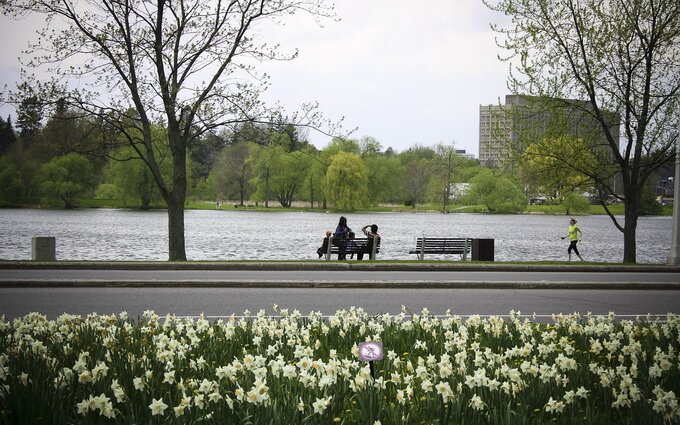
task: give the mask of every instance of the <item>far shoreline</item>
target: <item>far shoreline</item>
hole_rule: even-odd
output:
[[[414,208],[409,206],[389,205],[383,205],[351,211],[341,211],[328,208],[311,208],[307,206],[293,206],[289,207],[273,206],[265,207],[258,204],[249,203],[242,206],[235,202],[223,202],[219,208],[212,201],[189,201],[185,206],[185,210],[200,210],[264,212],[299,212],[339,214],[403,213],[420,214],[461,214],[510,215],[546,215],[565,216],[608,215],[601,205],[590,205],[588,211],[566,211],[562,205],[527,205],[526,211],[498,213],[487,210],[484,206],[478,205],[453,206],[444,211],[441,205],[431,204],[423,204]],[[166,211],[166,207],[159,204],[152,205],[150,208],[144,209],[137,205],[126,205],[123,201],[113,200],[83,199],[78,202],[73,210],[84,209],[116,209],[140,211]],[[26,204],[15,206],[2,206],[1,209],[67,210],[59,206],[48,206],[37,204]],[[641,215],[641,217],[672,216],[672,206],[662,206],[660,214]],[[622,204],[609,205],[611,213],[616,216],[624,216],[624,209]]]

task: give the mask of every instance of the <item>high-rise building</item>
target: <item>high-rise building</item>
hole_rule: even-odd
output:
[[[592,108],[589,102],[576,100],[543,98],[513,95],[506,95],[504,104],[490,105],[480,105],[479,126],[479,161],[482,166],[493,168],[506,165],[524,151],[527,146],[547,136],[558,136],[567,135],[590,140],[597,139],[604,140],[604,134],[600,124],[591,114]],[[617,122],[612,113],[612,119],[609,129],[617,142],[619,133]]]

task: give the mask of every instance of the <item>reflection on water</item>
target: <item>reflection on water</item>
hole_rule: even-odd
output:
[[[144,211],[101,209],[61,210],[7,209],[0,212],[0,260],[25,260],[31,258],[31,238],[35,236],[56,236],[58,260],[167,260],[167,215],[165,211]],[[378,259],[416,259],[407,252],[414,248],[416,238],[421,236],[495,238],[495,257],[497,261],[532,261],[565,260],[568,243],[559,238],[567,233],[568,216],[413,213],[371,213],[367,214],[347,214],[348,223],[359,235],[361,226],[376,223],[383,238]],[[317,259],[316,250],[320,245],[325,229],[335,229],[339,213],[215,211],[187,210],[185,216],[187,257],[191,260],[288,260]],[[583,216],[578,218],[584,236],[579,248],[586,260],[601,262],[620,262],[623,257],[623,236],[607,216]],[[665,263],[670,247],[672,217],[641,217],[638,226],[637,258],[639,263]],[[434,259],[448,259],[452,257],[430,257]]]

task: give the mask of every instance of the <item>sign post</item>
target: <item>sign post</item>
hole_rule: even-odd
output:
[[[375,379],[375,375],[374,362],[378,361],[383,359],[383,346],[382,342],[378,341],[371,341],[367,342],[363,342],[359,343],[359,359],[363,361],[368,361],[372,378]]]

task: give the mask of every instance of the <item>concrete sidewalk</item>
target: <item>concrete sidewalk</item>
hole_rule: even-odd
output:
[[[102,269],[113,270],[241,270],[336,271],[348,270],[363,271],[481,271],[508,272],[583,272],[596,273],[600,272],[663,273],[680,273],[680,265],[646,264],[607,264],[572,262],[556,263],[518,263],[439,261],[414,261],[410,262],[380,261],[261,261],[226,261],[222,262],[202,261],[171,262],[167,261],[13,261],[0,260],[0,269],[71,270],[98,270]]]

